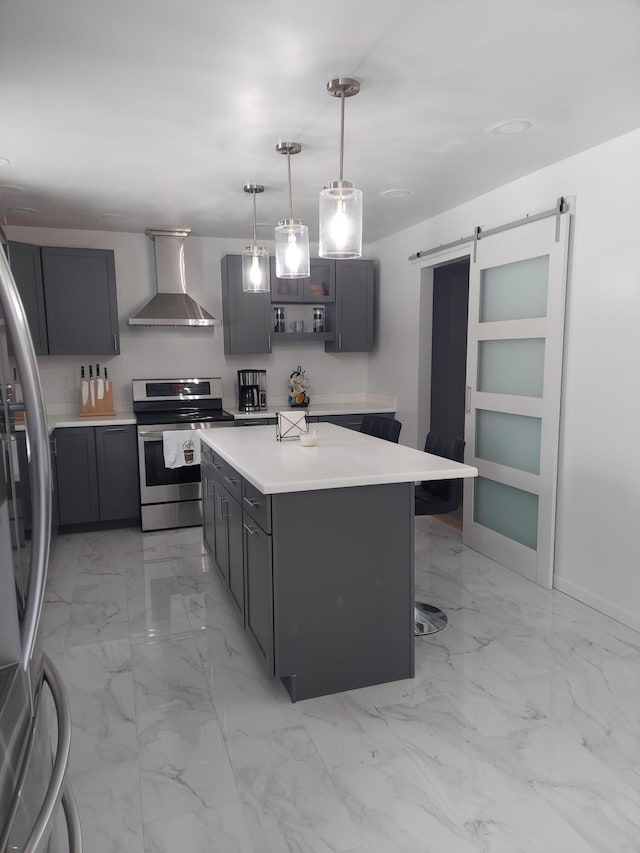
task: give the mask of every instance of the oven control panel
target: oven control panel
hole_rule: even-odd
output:
[[[222,399],[222,380],[219,376],[210,378],[200,378],[160,379],[132,380],[134,402],[173,401],[201,400]]]

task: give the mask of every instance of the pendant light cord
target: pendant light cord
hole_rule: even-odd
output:
[[[344,148],[344,128],[345,106],[345,94],[343,89],[340,94],[341,106],[341,121],[340,144],[340,160],[339,179],[341,183],[343,180],[343,170]]]
[[[290,149],[287,149],[288,178],[289,194],[289,199],[290,219],[293,219],[292,194],[291,164],[290,161]]]
[[[253,239],[254,249],[257,249],[257,240],[256,217],[257,217],[256,210],[256,192],[254,191],[252,192],[253,204]]]

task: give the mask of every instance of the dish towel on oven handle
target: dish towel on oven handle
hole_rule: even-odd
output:
[[[200,442],[197,430],[174,430],[170,431],[163,431],[163,454],[165,467],[171,469],[185,466],[189,467],[200,464]]]

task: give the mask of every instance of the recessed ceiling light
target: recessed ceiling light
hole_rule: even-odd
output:
[[[0,185],[0,192],[3,192],[7,194],[12,193],[20,193],[24,191],[22,187],[17,186],[13,185]]]
[[[37,211],[33,208],[27,207],[8,207],[8,213],[29,214],[35,213]]]
[[[4,156],[0,155],[0,167],[9,165],[10,164],[10,160]]]
[[[533,128],[533,122],[526,119],[509,119],[497,122],[486,128],[486,132],[496,135],[513,135],[527,132]]]
[[[413,190],[406,188],[394,188],[379,192],[379,197],[387,199],[396,199],[405,197],[409,196],[413,194]]]

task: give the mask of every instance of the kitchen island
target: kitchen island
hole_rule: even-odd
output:
[[[276,441],[274,426],[241,430],[226,428],[202,431],[203,520],[205,542],[237,606],[246,629],[253,635],[270,675],[280,678],[293,701],[414,676],[414,481],[476,476],[477,469],[329,424],[314,424],[318,445],[304,448],[297,440]]]

